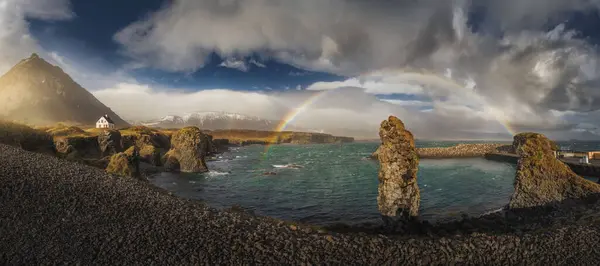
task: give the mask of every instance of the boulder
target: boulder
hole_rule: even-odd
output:
[[[565,200],[571,198],[579,198],[588,196],[592,194],[600,192],[600,185],[582,178],[573,172],[570,168],[555,157],[555,152],[557,148],[556,144],[541,134],[533,133],[521,133],[514,137],[513,145],[516,153],[521,157],[518,162],[514,186],[515,190],[510,200],[509,205],[511,209],[532,207],[550,204]]]
[[[103,130],[98,136],[98,142],[100,149],[101,157],[109,156],[123,151],[123,148],[121,134],[118,130]]]
[[[166,169],[176,169],[178,164],[179,171],[186,172],[207,172],[208,170],[205,162],[205,158],[209,152],[210,142],[208,135],[202,133],[200,129],[196,127],[186,127],[173,134],[171,141],[171,149],[165,154],[164,159]]]
[[[115,154],[111,156],[110,161],[106,169],[106,172],[117,175],[121,176],[130,177],[135,177],[137,178],[141,176],[139,168],[139,151],[137,147],[133,146],[128,149],[127,151]]]
[[[419,160],[416,151],[413,136],[411,132],[406,130],[402,121],[391,115],[388,120],[384,120],[381,124],[379,133],[382,143],[378,149],[378,158],[380,163],[378,195],[378,206],[379,210],[384,217],[394,217],[405,219],[417,216],[420,203],[420,192],[417,183],[417,173]]]

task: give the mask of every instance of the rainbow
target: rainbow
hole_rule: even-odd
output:
[[[385,74],[386,71],[390,71],[401,72],[400,77],[408,83],[428,84],[442,86],[448,86],[453,89],[463,90],[468,89],[463,85],[450,78],[424,70],[416,71],[413,69],[397,69],[395,70],[390,70],[378,71],[370,73],[376,75]],[[304,102],[286,114],[276,128],[275,133],[272,138],[271,143],[276,143],[276,140],[291,122],[293,121],[309,107],[316,102],[331,90],[323,90],[315,93],[304,101]],[[493,110],[494,116],[498,123],[513,137],[518,131],[512,127],[509,121],[505,119],[503,114],[499,111]],[[263,154],[265,159],[272,144],[266,144],[265,149]]]
[[[330,91],[328,90],[324,90],[322,91],[318,91],[310,96],[305,100],[300,105],[293,109],[283,117],[280,123],[276,126],[275,130],[275,134],[272,136],[271,143],[275,143],[281,132],[285,131],[285,130],[289,124],[309,107],[316,102],[326,94]],[[268,151],[272,144],[266,143],[264,153],[265,158],[267,157]]]

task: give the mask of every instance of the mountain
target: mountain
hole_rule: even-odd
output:
[[[49,125],[60,122],[84,125],[93,125],[103,115],[108,114],[118,127],[127,126],[126,122],[77,83],[59,67],[50,64],[36,54],[32,54],[29,58],[22,60],[0,78],[0,117],[11,120],[37,125]]]
[[[275,130],[281,121],[264,119],[255,116],[251,116],[234,113],[220,112],[195,112],[181,116],[169,115],[160,119],[141,122],[139,124],[151,127],[174,128],[178,128],[188,126],[196,126],[202,129],[210,130],[227,129],[238,129],[259,130],[270,131]]]

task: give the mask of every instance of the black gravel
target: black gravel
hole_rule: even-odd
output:
[[[600,265],[600,218],[597,210],[586,208],[572,208],[579,211],[576,218],[557,219],[532,231],[500,234],[478,233],[452,235],[447,237],[431,236],[398,237],[357,233],[324,233],[305,227],[295,227],[267,217],[257,217],[241,212],[219,211],[211,209],[198,202],[178,198],[143,181],[109,176],[99,169],[21,150],[0,144],[0,265],[75,264],[145,264],[185,264],[229,264],[233,265],[266,264],[271,265],[304,264],[362,265],[449,264],[504,265],[508,264],[579,265]]]

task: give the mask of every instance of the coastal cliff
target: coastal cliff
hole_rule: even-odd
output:
[[[412,133],[405,129],[403,122],[394,116],[390,116],[388,120],[384,120],[381,124],[379,133],[382,143],[378,150],[379,152],[378,156],[380,164],[378,194],[378,206],[379,210],[384,217],[404,219],[417,216],[420,204],[420,192],[417,184],[418,158],[416,154],[414,140]]]
[[[518,162],[515,180],[515,191],[510,200],[509,207],[513,209],[540,206],[562,201],[571,198],[581,198],[589,196],[595,193],[600,193],[600,185],[587,180],[577,175],[565,164],[555,158],[554,153],[556,149],[556,145],[542,134],[532,133],[521,133],[514,137],[513,145],[520,158]]]

